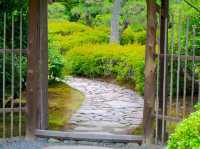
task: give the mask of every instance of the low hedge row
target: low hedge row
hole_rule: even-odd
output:
[[[109,28],[105,27],[89,27],[80,23],[71,22],[65,21],[59,21],[57,22],[53,21],[49,21],[49,43],[52,48],[57,49],[63,51],[67,51],[75,47],[80,46],[84,44],[92,44],[109,43],[109,41],[110,33]],[[126,44],[131,44],[135,43],[144,45],[146,40],[146,35],[145,31],[134,32],[131,28],[128,28],[122,32],[121,39],[121,44],[125,45]]]
[[[113,77],[117,79],[119,81],[127,81],[131,82],[135,85],[135,89],[141,93],[143,92],[144,80],[144,73],[143,75],[144,67],[144,60],[145,50],[144,46],[142,46],[137,44],[122,46],[118,45],[100,44],[102,45],[96,44],[97,45],[91,44],[87,45],[85,45],[78,47],[76,47],[67,52],[65,56],[66,65],[67,72],[68,72],[73,75],[89,77]]]

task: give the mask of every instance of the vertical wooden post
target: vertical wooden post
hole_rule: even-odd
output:
[[[35,129],[47,129],[48,125],[48,59],[47,26],[47,0],[30,0],[29,5],[29,42],[28,55],[28,59],[27,94],[28,99],[27,106],[27,130],[26,134],[27,138],[34,138],[34,133]]]
[[[153,131],[153,118],[155,99],[155,84],[156,72],[155,55],[154,57],[156,46],[156,41],[157,21],[156,11],[157,12],[156,4],[155,0],[146,0],[147,4],[147,34],[146,49],[145,68],[145,77],[144,96],[144,131],[145,143],[150,144],[152,143]]]
[[[166,18],[168,21],[168,14],[169,4],[169,0],[162,0],[161,3],[161,8],[160,29],[160,54],[164,54],[165,44],[165,40],[169,40],[164,38],[166,38],[166,33],[168,33],[168,27],[166,27]],[[164,60],[161,56],[160,59],[160,69],[159,76],[160,74],[159,85],[159,104],[158,106],[159,110],[159,114],[162,115],[163,107],[163,90],[164,70]],[[162,132],[162,119],[158,119],[158,139],[161,140]],[[166,121],[165,123],[165,129],[164,131],[166,137]],[[167,106],[165,106],[165,115],[167,110],[166,111]],[[166,80],[168,79],[166,78],[165,78]],[[168,26],[168,23],[167,24]],[[166,89],[166,86],[165,87]]]

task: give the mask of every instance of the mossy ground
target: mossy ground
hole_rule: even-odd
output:
[[[83,94],[80,94],[82,93],[78,91],[73,89],[67,85],[63,83],[55,83],[49,86],[49,128],[49,129],[58,130],[63,130],[69,128],[67,127],[72,127],[67,124],[72,114],[80,107],[82,102],[84,98]]]
[[[72,114],[79,108],[81,104],[84,99],[84,97],[81,92],[78,91],[61,82],[55,82],[57,83],[50,84],[49,87],[48,91],[49,97],[49,104],[48,102],[49,110],[49,129],[54,130],[62,130],[66,129],[70,127],[67,123],[69,120]],[[11,127],[11,114],[7,112],[6,117],[6,126],[5,124],[6,130],[6,137],[10,137]],[[14,121],[14,136],[18,136],[19,132],[19,113],[15,113],[14,116],[13,123]],[[0,139],[3,135],[3,116],[4,115],[0,114]],[[22,118],[22,135],[25,135],[25,113],[23,113]]]

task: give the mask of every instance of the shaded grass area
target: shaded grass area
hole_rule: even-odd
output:
[[[49,85],[48,94],[49,92],[49,104],[48,102],[49,110],[49,129],[54,130],[63,130],[68,128],[71,127],[67,124],[71,116],[81,105],[84,99],[84,95],[80,92],[72,88],[65,84],[60,82],[56,82]],[[13,122],[13,130],[14,136],[19,136],[19,113],[14,113]],[[11,113],[6,113],[5,122],[6,133],[6,137],[10,137],[11,135]],[[23,113],[22,116],[22,136],[26,135],[25,134],[25,126],[26,122],[25,113]],[[0,114],[0,138],[2,138],[3,134],[3,114]]]
[[[58,130],[67,130],[65,129],[72,127],[67,124],[70,118],[75,111],[80,108],[81,104],[83,101],[84,97],[82,93],[74,89],[63,83],[59,82],[52,84],[49,87],[49,129]]]

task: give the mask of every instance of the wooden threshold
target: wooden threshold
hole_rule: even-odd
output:
[[[38,128],[35,132],[35,134],[37,137],[46,138],[66,139],[67,140],[85,141],[100,142],[105,142],[128,143],[136,143],[141,144],[143,141],[143,136],[129,135],[105,134],[98,134],[98,132],[94,133],[88,132],[66,132],[60,131],[42,130],[38,130]]]

